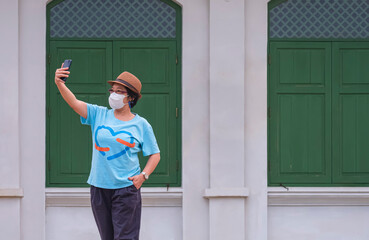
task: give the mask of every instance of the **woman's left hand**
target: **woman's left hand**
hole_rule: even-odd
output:
[[[145,180],[143,175],[141,174],[137,175],[136,175],[132,177],[129,177],[128,179],[133,182],[134,186],[138,189],[142,186],[142,184]]]

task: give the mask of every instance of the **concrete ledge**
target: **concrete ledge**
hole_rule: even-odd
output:
[[[246,188],[212,188],[208,189],[205,189],[204,196],[206,198],[247,198],[249,195],[249,190]]]
[[[313,188],[297,187],[291,187],[287,189],[283,188],[275,187],[269,187],[268,190],[268,205],[271,206],[369,206],[369,187],[365,188],[366,187],[332,187],[320,187]]]
[[[46,196],[46,207],[90,207],[90,195],[89,188],[45,188]],[[182,207],[182,188],[169,188],[167,191],[167,188],[142,188],[141,191],[142,199],[142,203],[143,207]]]
[[[24,197],[23,190],[22,188],[12,189],[1,189],[0,187],[0,198],[22,198]]]

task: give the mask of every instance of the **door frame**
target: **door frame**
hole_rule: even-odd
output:
[[[159,0],[175,9],[176,13],[176,37],[168,39],[160,38],[162,39],[152,38],[50,38],[50,9],[65,0],[53,0],[46,5],[46,62],[46,105],[45,113],[46,119],[46,134],[45,138],[46,142],[45,157],[46,161],[45,166],[46,174],[45,187],[51,187],[48,182],[50,163],[49,165],[50,157],[49,143],[50,141],[50,125],[48,115],[50,107],[49,105],[50,93],[49,94],[50,85],[54,83],[49,77],[55,70],[50,67],[51,58],[50,45],[50,41],[54,40],[63,41],[113,41],[117,40],[121,41],[148,41],[152,42],[159,41],[176,41],[176,79],[177,83],[176,96],[176,101],[178,109],[177,114],[178,116],[176,134],[178,136],[177,141],[177,162],[176,166],[177,172],[177,182],[174,184],[167,184],[166,187],[178,187],[182,186],[182,134],[182,30],[182,7],[178,4],[171,0]]]

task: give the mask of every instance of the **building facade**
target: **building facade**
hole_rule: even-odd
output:
[[[65,58],[73,58],[72,74],[67,84],[82,99],[104,105],[107,99],[105,81],[115,77],[123,70],[137,71],[144,85],[140,111],[145,112],[153,124],[162,152],[162,160],[156,173],[142,189],[143,205],[141,239],[190,240],[245,239],[249,240],[314,239],[318,240],[341,239],[368,240],[369,231],[365,224],[369,218],[369,170],[366,134],[369,130],[365,123],[369,116],[367,101],[369,74],[365,64],[369,58],[369,4],[365,1],[323,0],[289,1],[237,0],[151,0],[63,1],[20,0],[0,2],[1,53],[0,126],[0,239],[23,240],[99,239],[89,202],[89,188],[84,184],[90,162],[78,160],[87,158],[92,144],[75,136],[88,136],[88,129],[79,126],[77,115],[67,110],[54,88],[54,71]]]

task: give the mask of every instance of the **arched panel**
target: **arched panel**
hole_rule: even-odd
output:
[[[279,38],[337,38],[346,39],[369,38],[369,1],[363,0],[289,0],[281,3],[276,6],[271,8],[269,12],[269,37],[274,39]]]

